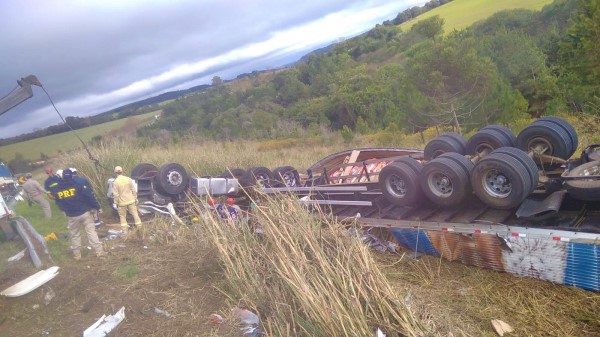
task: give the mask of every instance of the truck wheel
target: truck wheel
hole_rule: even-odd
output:
[[[465,154],[467,140],[461,135],[455,132],[446,132],[439,136],[442,137],[451,138],[459,144],[460,151],[455,151],[455,152],[463,154]]]
[[[455,153],[446,153],[442,155],[441,154],[440,158],[449,158],[451,159],[461,166],[464,170],[468,178],[469,177],[474,166],[473,162],[465,157],[466,156]]]
[[[495,150],[493,153],[502,153],[510,156],[514,158],[523,164],[527,168],[530,178],[532,182],[532,187],[529,193],[533,192],[537,186],[539,181],[539,170],[534,160],[527,154],[521,150],[517,148],[511,147],[503,147]]]
[[[540,118],[533,122],[534,124],[541,121],[551,122],[561,127],[568,135],[571,141],[572,146],[569,158],[577,151],[578,143],[578,137],[576,131],[573,126],[563,119],[559,117],[551,116],[547,116],[549,117],[544,117]]]
[[[508,128],[504,126],[500,125],[488,125],[481,129],[482,130],[494,130],[502,134],[508,142],[509,145],[506,146],[515,147],[517,143],[517,138],[513,132]]]
[[[294,167],[288,166],[284,166],[282,167],[278,167],[273,170],[274,185],[278,187],[296,187],[300,186],[300,181],[298,171]]]
[[[461,165],[456,162],[450,157],[440,157],[436,158],[424,165],[420,178],[421,187],[425,196],[435,204],[446,207],[460,204],[470,191],[469,175]]]
[[[400,162],[395,162],[388,165],[381,170],[379,177],[379,185],[383,195],[387,201],[396,206],[416,206],[423,198],[423,194],[418,182],[418,176],[411,167],[404,163]]]
[[[453,135],[448,135],[448,133],[440,136],[432,140],[425,146],[424,153],[424,160],[431,160],[435,158],[444,153],[451,152],[455,152],[461,154],[465,154],[465,147],[463,142],[459,141],[458,138]]]
[[[273,179],[273,174],[268,168],[264,167],[252,167],[246,172],[241,181],[242,187],[254,186],[259,184],[265,187],[270,187],[272,183]]]
[[[546,121],[538,121],[533,123],[532,123],[520,132],[517,138],[517,147],[526,152],[532,151],[539,147],[546,149],[544,154],[557,157],[564,159],[568,159],[572,154],[572,142],[567,132],[561,127],[554,123]]]
[[[133,167],[131,171],[131,178],[136,179],[142,177],[148,172],[153,171],[157,171],[157,167],[155,165],[148,163],[142,163]]]
[[[474,192],[482,202],[493,208],[502,209],[511,209],[516,207],[528,196],[531,189],[532,182],[527,169],[523,164],[516,159],[504,153],[493,153],[488,155],[476,163],[471,174],[471,184]]]
[[[578,200],[591,201],[600,201],[600,179],[585,179],[581,180],[566,180],[565,186],[567,193]],[[591,161],[575,168],[568,173],[566,177],[600,176],[600,161]]]
[[[474,134],[467,142],[467,154],[473,155],[477,155],[481,153],[491,153],[492,151],[501,147],[506,147],[511,146],[508,138],[503,134],[496,130],[492,129],[482,129]]]
[[[155,184],[158,192],[170,195],[176,195],[185,191],[189,185],[189,176],[183,166],[177,163],[167,163],[160,167],[155,177]]]
[[[417,176],[419,176],[423,167],[423,165],[415,159],[411,157],[406,156],[395,160],[395,162],[402,163],[406,164],[409,167],[414,171]]]
[[[239,179],[244,176],[244,175],[246,172],[245,170],[238,168],[234,168],[232,169],[228,169],[225,171],[220,175],[218,176],[221,178],[234,178]]]

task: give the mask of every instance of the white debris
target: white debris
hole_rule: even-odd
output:
[[[113,315],[108,316],[104,315],[93,324],[89,327],[83,332],[83,337],[105,337],[109,333],[124,320],[125,316],[124,307],[122,307],[118,312]]]
[[[11,257],[7,259],[7,262],[10,262],[17,261],[24,257],[26,250],[27,249],[23,249],[23,250]]]
[[[514,329],[507,323],[503,321],[496,319],[492,320],[491,321],[491,322],[495,330],[498,334],[500,336],[504,336],[505,333],[509,333],[514,331]]]

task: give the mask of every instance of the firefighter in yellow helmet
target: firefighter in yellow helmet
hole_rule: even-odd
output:
[[[123,170],[121,166],[116,166],[114,170],[116,177],[113,183],[113,196],[115,205],[118,210],[120,220],[121,228],[126,233],[129,227],[126,218],[128,212],[134,217],[134,223],[136,227],[141,227],[142,223],[137,210],[137,194],[136,187],[133,180],[129,177],[123,175]]]

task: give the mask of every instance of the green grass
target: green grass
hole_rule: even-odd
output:
[[[119,266],[115,273],[116,274],[123,278],[128,279],[126,280],[132,281],[136,278],[139,273],[139,269],[135,264],[131,262],[128,262],[124,264],[120,266]]]
[[[410,29],[415,23],[433,16],[438,15],[445,20],[444,29],[445,33],[463,29],[478,21],[485,19],[498,11],[512,9],[521,8],[533,10],[540,10],[544,6],[553,2],[553,0],[460,0],[455,0],[447,4],[434,9],[419,16],[415,19],[401,24],[400,27],[405,31]]]
[[[78,135],[84,142],[88,142],[94,137],[104,135],[112,131],[123,127],[129,118],[140,120],[146,119],[156,115],[156,111],[148,113],[105,123],[77,130],[68,132],[35,139],[27,141],[0,147],[0,157],[7,161],[13,159],[16,153],[21,153],[25,159],[32,160],[38,160],[41,152],[48,156],[53,157],[57,155],[61,152],[66,152],[81,147],[81,143],[77,138]]]
[[[40,206],[35,204],[30,208],[25,201],[20,201],[15,207],[15,212],[17,216],[21,216],[28,220],[43,237],[53,232],[57,235],[58,240],[51,240],[47,241],[49,251],[52,258],[57,264],[70,258],[70,241],[68,236],[67,223],[67,219],[63,212],[58,209],[53,201],[50,201],[52,212],[52,219],[46,219]],[[12,241],[4,241],[0,242],[0,272],[12,267],[18,266],[27,268],[33,266],[29,260],[25,258],[18,262],[9,263],[5,260],[14,255],[26,247],[20,239],[16,239]]]

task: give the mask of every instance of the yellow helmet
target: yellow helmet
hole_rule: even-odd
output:
[[[25,176],[20,176],[18,179],[19,184],[21,184],[21,185],[25,183],[26,181]]]

